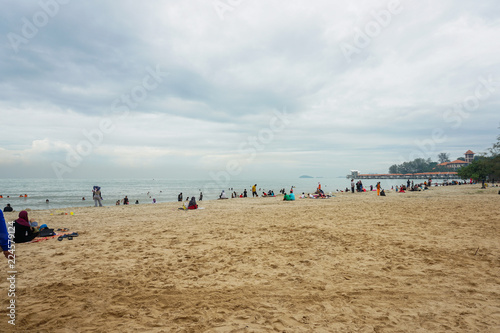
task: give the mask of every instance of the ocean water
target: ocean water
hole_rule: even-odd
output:
[[[140,204],[152,204],[154,198],[158,203],[177,201],[178,194],[182,191],[184,200],[188,197],[195,196],[197,201],[202,191],[204,200],[212,200],[217,198],[221,191],[225,190],[229,198],[233,188],[239,195],[246,188],[251,197],[251,186],[256,183],[260,195],[264,191],[273,190],[277,195],[282,187],[288,192],[294,186],[294,193],[311,193],[315,191],[319,182],[326,193],[344,190],[350,186],[350,179],[342,178],[294,178],[296,179],[273,180],[238,180],[219,183],[212,180],[180,180],[158,179],[112,179],[108,180],[74,179],[59,180],[55,179],[0,179],[0,186],[0,208],[4,208],[8,202],[15,210],[19,211],[27,208],[35,210],[93,206],[92,189],[94,185],[100,186],[103,199],[103,206],[115,205],[116,201],[128,196],[131,204],[138,200]],[[382,187],[387,189],[406,182],[402,180],[381,180]],[[376,184],[378,180],[362,180],[365,187]],[[417,184],[424,180],[415,180]],[[23,194],[27,194],[26,199]]]

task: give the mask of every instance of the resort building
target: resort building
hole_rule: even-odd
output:
[[[465,154],[465,161],[459,160],[457,160],[449,162],[444,162],[437,165],[439,166],[444,166],[450,169],[455,170],[467,165],[473,161],[475,153],[470,150],[468,150]]]
[[[474,159],[474,155],[475,153],[470,150],[468,150],[465,154],[465,161],[469,163],[471,163]]]

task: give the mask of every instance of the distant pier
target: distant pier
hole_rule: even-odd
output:
[[[359,172],[355,170],[352,170],[350,175],[347,175],[346,178],[351,179],[454,179],[458,178],[457,172],[434,172],[420,173],[398,174],[359,174]]]

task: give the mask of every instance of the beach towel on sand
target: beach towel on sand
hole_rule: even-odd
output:
[[[37,237],[30,241],[26,243],[35,243],[48,240],[54,238],[64,235],[68,235],[72,233],[67,232],[69,233],[53,233],[55,234],[51,236],[41,237]]]

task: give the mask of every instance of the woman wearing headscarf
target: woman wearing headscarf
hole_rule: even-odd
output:
[[[198,208],[198,204],[197,206],[196,201],[194,195],[189,202],[188,207],[186,208],[191,209],[196,209]]]
[[[19,217],[14,223],[15,230],[14,239],[14,243],[23,243],[28,242],[34,239],[39,233],[34,231],[34,228],[31,227],[28,217],[28,212],[24,210],[19,213]]]
[[[99,206],[98,205],[98,203],[101,208],[102,206],[102,198],[101,191],[99,186],[94,186],[93,189],[93,199],[95,203],[95,207]]]

